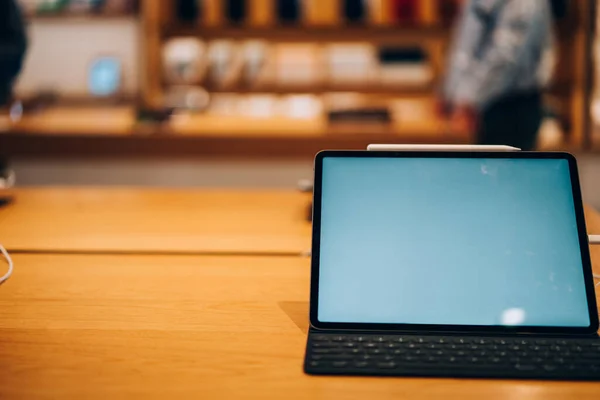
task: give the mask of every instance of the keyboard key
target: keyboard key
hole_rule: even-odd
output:
[[[374,343],[368,342],[366,343],[364,343],[363,346],[364,348],[369,349],[377,348],[379,347],[378,344]]]
[[[332,341],[337,342],[341,342],[345,340],[346,339],[342,336],[333,336],[331,339]]]
[[[396,368],[397,364],[393,362],[381,362],[383,363],[378,363],[377,366],[378,368],[387,369],[391,369]]]
[[[353,365],[358,368],[364,368],[368,366],[369,364],[368,362],[364,361],[358,361],[353,364]]]
[[[332,363],[332,366],[336,368],[343,368],[347,366],[348,366],[349,363],[346,361],[336,361]]]
[[[314,342],[316,343],[312,343],[312,347],[315,348],[336,348],[340,345],[338,343],[326,342]]]
[[[330,338],[329,336],[325,335],[313,335],[315,336],[311,336],[312,341],[315,342],[324,342],[322,341],[328,342]]]
[[[537,367],[535,365],[527,364],[516,364],[514,368],[520,371],[533,371],[537,370]]]
[[[316,367],[315,368],[320,366],[322,364],[318,361],[312,361],[308,364],[312,367]]]

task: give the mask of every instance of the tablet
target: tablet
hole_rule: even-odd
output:
[[[561,333],[594,333],[599,328],[585,220],[575,158],[567,153],[555,153],[508,151],[502,152],[326,151],[317,154],[315,167],[311,300],[311,322],[316,328],[423,327],[434,330],[479,330]]]

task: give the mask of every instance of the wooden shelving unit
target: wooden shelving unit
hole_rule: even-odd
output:
[[[445,57],[451,31],[449,22],[436,13],[432,5],[447,0],[420,0],[418,4],[427,4],[427,13],[421,14],[421,23],[396,25],[382,12],[390,0],[378,0],[381,9],[363,25],[347,24],[334,15],[332,6],[341,0],[307,0],[310,7],[307,18],[294,26],[280,25],[273,19],[272,6],[274,0],[250,0],[249,21],[235,25],[227,23],[222,10],[223,0],[203,0],[211,9],[203,13],[203,19],[191,24],[177,21],[173,9],[175,2],[160,0],[141,0],[139,16],[142,42],[140,81],[141,85],[140,100],[130,106],[90,107],[81,115],[81,108],[59,106],[35,115],[27,116],[7,133],[0,133],[0,155],[44,156],[60,154],[64,156],[168,156],[175,155],[217,157],[296,157],[309,158],[323,148],[360,149],[373,142],[405,143],[469,143],[472,139],[461,132],[448,132],[447,126],[436,118],[431,101],[443,77]],[[237,83],[223,87],[204,80],[199,84],[212,95],[232,94],[240,96],[269,95],[277,98],[297,94],[308,94],[320,97],[333,92],[359,94],[379,102],[394,101],[423,101],[426,107],[411,118],[410,111],[393,116],[389,125],[360,123],[331,124],[323,115],[315,119],[271,118],[254,118],[239,116],[222,116],[207,112],[185,115],[163,123],[138,122],[136,106],[152,111],[163,110],[169,85],[163,70],[162,49],[167,40],[182,37],[198,38],[207,43],[224,39],[233,42],[261,41],[271,45],[309,44],[314,45],[365,43],[375,46],[403,45],[423,47],[429,57],[433,78],[430,82],[417,85],[394,85],[378,81],[367,84],[340,83],[323,80],[313,84],[284,84],[273,82],[259,84]],[[585,55],[590,46],[591,0],[573,0],[568,18],[559,25],[557,31],[560,48],[556,78],[546,97],[557,113],[563,118],[565,133],[561,142],[556,148],[574,151],[589,149],[585,144],[592,142],[588,126],[590,91],[588,78],[592,66]],[[74,15],[59,14],[35,17],[43,20],[88,21],[132,18],[131,14],[109,15]]]
[[[339,85],[324,83],[309,85],[288,86],[280,84],[258,85],[236,85],[225,87],[203,83],[203,88],[214,94],[233,93],[241,95],[262,94],[282,95],[298,93],[319,95],[325,93],[339,91],[377,95],[383,98],[432,98],[443,73],[445,53],[451,33],[450,25],[431,7],[439,1],[433,0],[424,2],[429,8],[427,20],[412,25],[395,25],[383,16],[373,17],[364,25],[346,24],[338,18],[337,22],[316,23],[305,20],[294,26],[280,25],[265,17],[273,12],[264,9],[272,6],[271,0],[256,3],[263,4],[249,7],[263,7],[262,11],[251,10],[249,20],[241,24],[230,24],[225,21],[223,8],[214,5],[220,2],[205,2],[214,6],[212,10],[204,10],[204,18],[192,24],[177,21],[170,6],[158,0],[146,0],[142,6],[145,37],[146,69],[143,99],[149,107],[159,108],[164,99],[164,91],[168,88],[160,65],[162,45],[171,38],[192,37],[208,42],[219,40],[240,41],[259,40],[269,43],[313,43],[317,45],[325,45],[331,43],[369,43],[375,45],[421,45],[429,54],[435,77],[431,83],[423,85],[393,86],[385,84],[355,85]],[[582,148],[585,141],[585,120],[588,101],[585,94],[585,76],[590,66],[581,61],[586,48],[589,4],[587,0],[578,0],[571,3],[570,17],[557,27],[561,51],[556,81],[548,92],[557,113],[561,114],[568,129],[564,136],[564,148]],[[395,141],[435,141],[437,137],[414,126],[410,131],[389,137]],[[280,125],[281,134],[272,141],[281,140],[296,129]],[[336,130],[335,126],[326,125],[321,134],[327,135]],[[318,0],[311,4],[313,20],[318,9]],[[440,131],[437,136],[438,140],[444,140],[444,132]],[[254,19],[257,14],[263,15],[261,22]],[[331,6],[322,6],[321,11],[327,9],[331,10]],[[379,1],[384,9],[387,1]],[[188,130],[201,129],[191,125]],[[231,134],[225,129],[223,135]]]

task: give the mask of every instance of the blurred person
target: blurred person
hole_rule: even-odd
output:
[[[12,87],[15,80],[22,67],[22,64],[25,53],[27,42],[23,18],[16,0],[0,0],[0,105],[5,105],[9,100],[12,93]]]
[[[458,20],[451,48],[445,82],[442,89],[440,111],[449,118],[456,129],[466,130],[475,135],[478,144],[510,145],[526,150],[534,149],[543,117],[542,91],[549,82],[552,74],[554,41],[553,28],[553,13],[557,16],[566,13],[566,0],[466,0]]]
[[[22,14],[16,0],[0,0],[0,109],[6,107],[10,101],[12,96],[12,88],[15,80],[21,69],[27,45],[26,33]],[[0,177],[7,174],[7,162],[0,157]]]

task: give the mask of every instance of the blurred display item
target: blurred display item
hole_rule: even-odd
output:
[[[206,74],[206,45],[200,40],[193,38],[174,38],[165,43],[163,50],[163,64],[164,74],[168,83],[175,84],[196,84],[200,83]]]
[[[247,18],[248,13],[248,9],[247,0],[225,0],[226,8],[226,16],[229,23],[236,24],[241,24],[245,22]]]
[[[344,17],[347,22],[356,23],[364,23],[367,21],[368,9],[367,10],[369,0],[343,0],[343,13]]]
[[[303,9],[304,3],[309,0],[276,0],[276,11],[277,17],[279,22],[283,24],[294,24],[299,23],[303,15],[302,7]]]
[[[279,44],[275,46],[276,72],[276,84],[283,86],[305,86],[322,84],[324,75],[322,56],[319,46],[313,44],[297,43],[292,44]]]
[[[337,85],[362,86],[367,87],[373,84],[378,72],[378,63],[376,58],[375,47],[368,43],[358,43],[356,44],[335,44],[329,45],[326,49],[327,60],[328,64],[329,82],[334,87]]]
[[[455,21],[458,14],[459,14],[463,4],[467,0],[439,0],[439,9],[441,20],[444,25],[449,26]]]
[[[419,24],[426,26],[432,26],[438,24],[439,20],[440,7],[439,3],[446,0],[418,0],[418,18]]]
[[[262,27],[269,26],[274,24],[274,16],[275,12],[273,2],[273,0],[248,0],[249,2],[248,6],[249,10],[248,12],[249,16],[249,24],[256,27]]]
[[[263,41],[250,41],[243,44],[244,59],[244,70],[243,75],[244,83],[250,86],[257,86],[264,82],[266,78],[265,76],[267,61],[270,58],[269,53],[269,47],[267,43]]]
[[[123,74],[122,69],[122,62],[118,57],[110,56],[100,56],[92,61],[88,73],[88,89],[90,94],[94,97],[111,97],[116,96],[121,92],[122,84],[122,78]]]
[[[269,119],[275,117],[277,113],[278,100],[276,96],[267,94],[257,94],[255,95],[241,96],[238,100],[237,106],[238,110],[237,115],[244,117],[259,119]]]
[[[363,95],[359,93],[333,93],[328,95],[324,96],[324,105],[328,122],[333,125],[347,125],[366,124],[387,125],[391,123],[392,119],[388,101],[375,101],[372,97]]]
[[[331,0],[327,1],[317,0],[303,0],[302,5],[302,18],[305,25],[311,26],[326,27],[339,26],[344,19],[344,11],[342,7],[342,0]]]
[[[281,98],[279,105],[279,114],[284,117],[292,119],[311,120],[321,117],[323,113],[323,106],[322,101],[318,96],[312,95],[288,95]]]
[[[418,22],[417,19],[418,12],[417,11],[417,0],[392,0],[392,12],[394,20],[398,24],[414,24]]]
[[[219,93],[211,96],[211,100],[209,105],[208,112],[209,114],[214,116],[229,117],[238,116],[240,112],[238,105],[242,96],[235,93]]]
[[[204,111],[210,105],[210,95],[205,89],[195,86],[175,85],[177,86],[171,86],[167,91],[165,95],[165,107],[169,109],[190,111],[197,112]]]
[[[138,7],[139,0],[19,0],[25,14],[29,16],[34,16],[61,15],[61,16],[93,14],[107,14],[109,15],[133,13]]]
[[[382,85],[413,86],[417,86],[430,84],[434,78],[434,71],[428,60],[428,56],[421,47],[393,47],[387,46],[379,49],[380,73],[380,77]]]
[[[139,9],[139,0],[105,0],[104,3],[103,11],[109,14],[132,13]]]
[[[67,10],[71,13],[81,14],[82,13],[89,13],[93,11],[97,11],[100,7],[102,2],[101,0],[71,0],[68,4]]]
[[[200,20],[201,12],[201,6],[198,0],[176,0],[176,15],[179,21],[187,23],[195,23]]]
[[[240,46],[235,42],[228,40],[219,40],[210,42],[208,52],[208,77],[211,85],[221,88],[225,88],[233,85],[239,82],[243,73],[243,66],[244,62],[243,55],[240,50]]]

